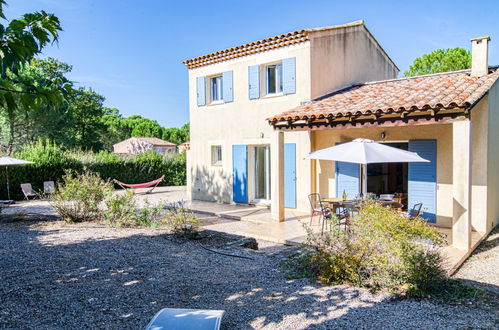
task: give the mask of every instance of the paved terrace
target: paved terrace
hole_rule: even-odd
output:
[[[276,243],[291,245],[298,245],[306,243],[307,233],[304,224],[308,225],[310,220],[310,214],[298,212],[294,210],[286,210],[286,220],[282,222],[274,222],[270,220],[270,209],[263,207],[244,205],[234,205],[200,201],[192,201],[188,200],[185,186],[176,186],[172,187],[158,187],[150,194],[144,193],[149,189],[136,189],[136,197],[140,206],[147,201],[151,206],[159,203],[170,204],[176,204],[180,203],[194,212],[203,220],[203,228],[209,230],[244,236]],[[35,200],[19,202],[3,210],[3,214],[40,214],[52,216],[57,216],[47,200]],[[451,274],[455,272],[471,252],[467,253],[451,246],[443,247],[443,253],[446,259],[446,266]],[[478,246],[483,238],[482,233],[472,232],[473,250]],[[317,233],[321,232],[321,227],[316,216],[310,229]],[[448,228],[436,228],[441,232],[445,234],[449,242],[452,237],[452,230]],[[223,219],[226,221],[211,221],[213,217]]]

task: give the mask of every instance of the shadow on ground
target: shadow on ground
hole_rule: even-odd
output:
[[[468,306],[443,305],[432,301],[396,300],[372,295],[365,290],[343,286],[329,287],[318,287],[307,279],[287,280],[277,264],[282,256],[268,251],[253,251],[237,248],[232,253],[248,258],[230,257],[211,252],[203,248],[220,249],[229,242],[241,238],[236,236],[211,234],[199,241],[185,241],[160,230],[122,229],[107,228],[97,224],[83,225],[68,225],[53,221],[0,221],[0,276],[2,283],[0,293],[0,326],[8,328],[143,328],[158,310],[165,307],[227,310],[222,324],[225,329],[244,328],[296,328],[316,327],[339,328],[355,327],[374,328],[390,326],[395,328],[414,327],[433,327],[437,324],[454,327],[476,326],[493,327],[497,320],[493,313]]]

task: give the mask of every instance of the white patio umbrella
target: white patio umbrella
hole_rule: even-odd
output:
[[[8,176],[8,166],[20,165],[29,164],[33,164],[33,162],[14,158],[6,156],[4,157],[0,157],[0,166],[5,166],[6,175],[7,189],[8,198],[10,201],[9,177]]]
[[[330,160],[361,164],[362,182],[362,195],[364,196],[367,192],[367,164],[376,163],[390,163],[413,162],[430,162],[421,157],[416,153],[407,151],[382,144],[369,139],[359,138],[352,141],[309,153],[305,158],[311,159]]]

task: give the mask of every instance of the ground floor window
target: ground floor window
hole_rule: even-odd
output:
[[[222,163],[222,147],[219,145],[215,146],[212,146],[212,164],[215,165],[221,165]]]

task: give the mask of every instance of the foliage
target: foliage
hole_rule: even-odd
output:
[[[384,207],[376,203],[366,203],[352,222],[349,233],[336,229],[322,236],[317,236],[309,229],[309,244],[315,248],[308,259],[310,268],[322,283],[329,284],[350,283],[354,285],[378,289],[407,290],[411,292],[427,292],[434,288],[444,281],[445,277],[441,262],[441,258],[437,250],[431,247],[443,244],[443,239],[439,233],[431,227],[422,219],[409,220],[395,211]]]
[[[14,141],[16,133],[16,123],[28,111],[44,106],[58,105],[64,101],[64,95],[72,88],[68,80],[52,76],[40,76],[39,72],[27,70],[26,66],[48,43],[57,41],[59,32],[61,28],[58,18],[52,14],[42,11],[33,13],[24,14],[21,18],[12,20],[6,25],[0,23],[0,52],[1,56],[0,67],[0,112],[6,124],[7,122],[9,139],[5,146],[9,154],[14,148]],[[0,0],[0,17],[5,19],[3,12],[4,0]]]
[[[83,173],[85,168],[98,174],[104,181],[110,178],[129,183],[139,183],[152,181],[164,175],[166,179],[159,185],[186,185],[186,158],[184,154],[176,154],[160,155],[154,152],[145,153],[134,156],[125,156],[103,151],[98,152],[68,151],[63,149],[56,144],[41,140],[27,145],[19,152],[14,154],[14,157],[33,161],[34,164],[21,166],[9,167],[8,171],[10,180],[11,196],[15,199],[22,199],[22,194],[19,184],[28,182],[32,184],[35,190],[43,190],[43,181],[61,182],[65,173],[71,171],[78,173]],[[6,199],[6,186],[5,171],[0,171],[0,198]]]
[[[196,238],[198,234],[197,228],[200,224],[200,220],[190,211],[186,208],[184,202],[180,202],[169,206],[165,215],[163,221],[168,228],[174,233],[190,238]]]
[[[51,203],[58,214],[65,220],[69,222],[80,222],[97,220],[101,218],[101,213],[99,210],[99,206],[103,201],[111,196],[114,190],[113,186],[108,182],[104,181],[96,174],[87,170],[80,174],[68,173],[63,178],[63,183],[59,184],[57,192],[53,195]]]
[[[100,138],[104,131],[105,127],[101,120],[101,119],[104,114],[103,103],[105,98],[92,90],[80,87],[71,94],[69,102],[74,119],[72,130],[75,137],[77,146],[86,150],[98,150],[102,149],[102,145]]]
[[[437,49],[428,54],[425,54],[415,59],[409,70],[404,73],[404,77],[436,73],[441,72],[455,71],[456,70],[467,69],[471,67],[471,52],[462,48],[451,48],[447,49]]]
[[[135,226],[156,228],[160,225],[161,221],[160,217],[163,206],[160,204],[154,206],[150,206],[147,201],[143,207],[139,208],[138,207],[135,201],[133,192],[127,191],[124,194],[116,195],[106,200],[106,209],[103,214],[105,220],[112,226],[122,226],[131,227]]]

